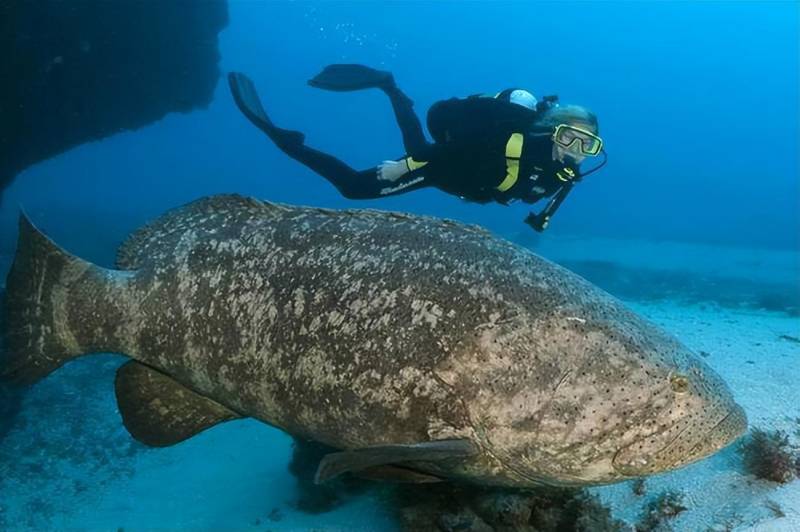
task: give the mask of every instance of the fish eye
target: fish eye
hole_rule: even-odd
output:
[[[672,375],[670,378],[671,386],[674,392],[679,393],[686,393],[689,388],[689,380],[686,376],[682,375]]]

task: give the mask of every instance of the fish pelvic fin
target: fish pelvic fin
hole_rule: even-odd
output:
[[[113,347],[101,341],[104,328],[111,320],[119,320],[119,313],[110,312],[117,284],[126,273],[107,270],[72,255],[61,248],[40,231],[23,213],[19,220],[19,235],[16,254],[6,282],[6,323],[7,353],[0,361],[0,380],[19,385],[29,385],[39,380],[70,360],[82,354],[106,350],[113,351]],[[82,331],[95,331],[91,335],[74,330],[77,323]]]
[[[439,462],[447,460],[461,460],[474,456],[478,452],[476,446],[470,441],[466,439],[452,439],[411,444],[381,445],[331,453],[324,456],[319,465],[314,480],[315,484],[321,484],[346,472],[358,472],[379,466],[394,465],[401,465],[410,462]]]

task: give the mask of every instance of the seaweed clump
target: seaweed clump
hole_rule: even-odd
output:
[[[615,532],[625,530],[624,523],[613,518],[609,509],[602,505],[597,497],[583,490],[559,488],[541,488],[527,491],[449,484],[428,484],[412,486],[403,486],[394,491],[391,505],[398,514],[403,530],[416,530],[476,532],[555,532],[565,530],[583,532]]]
[[[780,483],[788,483],[800,474],[800,453],[790,445],[789,437],[785,432],[778,430],[769,432],[757,428],[752,430],[751,435],[741,444],[740,451],[746,472],[758,478]]]
[[[634,529],[638,532],[646,532],[672,530],[669,522],[683,512],[687,510],[683,503],[683,495],[673,491],[666,491],[661,494],[649,502]]]

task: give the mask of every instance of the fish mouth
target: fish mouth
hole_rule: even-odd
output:
[[[746,414],[740,405],[736,405],[721,420],[714,425],[702,442],[698,443],[690,452],[691,455],[699,455],[698,458],[704,457],[722,449],[736,440],[746,432],[748,426],[748,422]]]
[[[682,437],[691,427],[687,427],[669,440],[666,444],[662,444],[657,448],[647,445],[648,441],[653,439],[652,435],[640,439],[617,451],[612,461],[613,468],[621,475],[633,477],[675,469],[705,458],[726,447],[740,437],[747,430],[747,417],[740,405],[736,404],[718,421],[697,440],[688,444]]]

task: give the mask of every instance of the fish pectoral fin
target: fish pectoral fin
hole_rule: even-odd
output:
[[[173,445],[191,437],[219,423],[242,417],[227,408],[189,389],[161,372],[135,361],[130,361],[117,370],[115,382],[115,391],[118,405],[125,427],[135,439],[149,446],[160,447]]]
[[[411,483],[415,484],[444,482],[445,479],[431,474],[404,467],[392,465],[381,465],[354,472],[354,475],[362,479],[398,483]]]
[[[331,479],[345,472],[359,472],[373,467],[408,462],[435,462],[457,458],[464,458],[477,454],[477,448],[467,439],[452,439],[414,444],[382,445],[332,453],[324,456],[318,467],[315,477],[315,483],[319,484]]]

